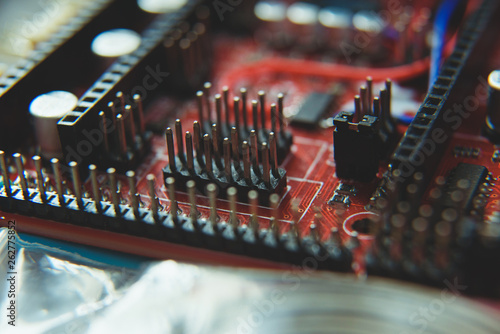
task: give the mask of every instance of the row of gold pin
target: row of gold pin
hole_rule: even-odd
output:
[[[213,98],[215,109],[215,118],[214,120],[211,96],[212,83],[206,82],[203,89],[197,92],[198,120],[202,129],[205,129],[215,124],[220,131],[224,131],[228,133],[231,129],[230,121],[231,109],[229,100],[230,90],[226,85],[222,89],[222,94],[215,94]],[[266,131],[266,93],[262,90],[258,91],[258,98],[251,101],[252,111],[251,109],[253,123],[251,126],[250,122],[247,102],[248,100],[248,92],[246,88],[240,88],[240,96],[233,96],[232,112],[234,120],[234,127],[239,138],[243,138],[244,134],[248,134],[253,129],[259,136],[262,129]],[[280,136],[284,136],[285,126],[283,108],[284,93],[279,93],[277,97],[277,103],[270,104],[271,126],[270,131]]]
[[[277,140],[273,131],[269,135],[269,143],[263,142],[261,146],[262,150],[261,156],[263,169],[260,171],[258,141],[256,131],[251,129],[249,141],[244,140],[241,147],[242,151],[242,155],[243,169],[240,163],[239,141],[237,131],[233,126],[231,130],[231,138],[226,137],[222,141],[223,146],[221,151],[220,144],[221,134],[218,130],[217,125],[213,124],[211,137],[207,134],[201,136],[201,131],[199,123],[196,120],[193,125],[193,136],[188,130],[185,134],[186,149],[184,149],[182,130],[182,125],[180,120],[176,120],[175,127],[175,132],[177,147],[177,159],[192,174],[196,174],[194,162],[196,157],[199,164],[207,173],[211,177],[216,177],[219,175],[214,175],[214,167],[223,172],[228,182],[232,182],[233,178],[233,170],[246,181],[248,185],[252,185],[251,170],[257,176],[262,178],[265,184],[269,187],[271,182],[271,176],[279,177],[277,151]],[[170,171],[174,172],[177,170],[176,157],[174,146],[173,131],[169,126],[166,131],[167,155],[168,153]]]
[[[21,154],[17,153],[13,154],[14,165],[18,176],[18,185],[13,189],[7,166],[5,153],[0,150],[0,168],[4,183],[5,195],[9,197],[14,196],[19,188],[24,200],[33,200],[34,194],[29,192],[28,184]],[[117,173],[114,168],[109,168],[106,172],[109,182],[111,203],[116,216],[121,216],[125,213],[122,204],[122,195],[118,182]],[[97,212],[102,213],[106,202],[97,176],[97,167],[92,164],[88,166],[90,178],[91,196]],[[127,206],[131,207],[136,219],[144,219],[144,214],[139,211],[142,203],[136,187],[136,175],[134,171],[127,171],[126,175],[129,189],[129,202]],[[61,207],[69,205],[69,199],[65,194],[62,170],[59,160],[54,158],[51,162],[55,186],[55,194]],[[54,192],[47,191],[47,184],[42,167],[42,160],[38,155],[32,158],[36,172],[36,185],[42,203],[47,203]],[[79,210],[83,210],[85,205],[83,188],[79,173],[79,165],[75,162],[70,162],[71,177],[73,194]],[[219,217],[217,213],[217,187],[214,183],[207,185],[207,191],[210,207],[210,213],[207,221],[214,230],[219,230]],[[248,226],[258,237],[260,230],[258,211],[258,192],[252,189],[248,194],[250,209]],[[146,178],[151,212],[156,221],[160,220],[159,212],[161,208],[159,200],[156,194],[156,180],[154,174],[148,174]],[[229,201],[229,216],[226,225],[235,228],[241,225],[237,212],[237,189],[231,186],[227,191],[227,197]],[[180,223],[179,211],[179,205],[177,201],[174,178],[170,177],[166,181],[168,195],[170,203],[169,212],[174,223]],[[269,200],[271,211],[269,230],[278,238],[280,234],[279,229],[279,210],[280,196],[272,193]],[[199,215],[196,197],[196,183],[191,179],[187,184],[190,211],[188,216],[192,222],[197,224]],[[289,233],[300,242],[301,238],[298,227],[301,216],[299,209],[300,200],[293,198],[291,205],[293,219],[290,225]],[[309,227],[311,238],[320,243],[321,239],[318,230],[322,223],[322,216],[318,211]],[[340,242],[339,231],[333,228],[331,238]]]
[[[120,156],[125,156],[129,147],[134,147],[136,143],[137,135],[142,136],[145,132],[145,124],[142,97],[138,94],[133,95],[133,106],[127,103],[124,93],[120,91],[116,93],[116,100],[108,102],[108,112],[100,111],[99,116],[100,128],[103,132],[104,149],[107,154],[114,152],[115,142]],[[109,132],[112,129],[114,133]],[[110,120],[112,124],[108,124]]]

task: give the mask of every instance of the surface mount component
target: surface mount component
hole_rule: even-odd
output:
[[[332,94],[328,94],[316,92],[314,92],[307,96],[304,102],[299,109],[298,113],[292,118],[291,124],[294,125],[309,128],[315,128],[319,123],[324,115],[328,112],[334,101],[334,97]]]

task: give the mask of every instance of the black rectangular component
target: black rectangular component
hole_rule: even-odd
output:
[[[488,169],[486,167],[478,165],[465,163],[461,163],[451,171],[446,181],[445,188],[445,194],[443,203],[445,207],[457,207],[457,202],[452,199],[452,194],[459,189],[463,194],[463,208],[465,213],[470,213],[475,206],[474,201],[475,197],[479,194],[480,188],[485,181],[489,173]],[[462,181],[462,185],[458,184]]]
[[[305,101],[302,105],[297,113],[292,120],[291,124],[305,127],[312,128],[317,126],[323,115],[325,115],[328,110],[332,104],[334,96],[330,94],[314,92],[307,97]]]

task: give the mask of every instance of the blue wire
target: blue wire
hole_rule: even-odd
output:
[[[453,14],[462,0],[444,0],[438,9],[436,15],[433,26],[433,35],[431,53],[431,60],[429,78],[429,87],[431,87],[438,75],[442,60],[442,55],[445,43],[446,32]]]

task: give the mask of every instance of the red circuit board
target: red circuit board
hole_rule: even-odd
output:
[[[221,92],[223,86],[230,87],[230,98],[243,87],[247,88],[249,100],[256,98],[258,91],[265,90],[269,104],[276,101],[277,93],[285,93],[285,116],[290,120],[308,94],[315,91],[328,92],[341,88],[335,97],[335,103],[324,118],[332,117],[345,106],[353,105],[353,98],[366,76],[372,76],[376,88],[388,77],[404,91],[411,93],[415,109],[398,111],[415,113],[426,92],[426,79],[424,73],[428,70],[429,60],[425,58],[410,65],[393,67],[391,58],[379,64],[377,69],[367,69],[370,62],[359,61],[357,67],[338,65],[333,69],[328,69],[328,64],[312,58],[293,57],[267,48],[250,37],[236,37],[217,33],[213,38],[214,62],[212,70],[212,95]],[[370,183],[352,183],[356,189],[356,196],[350,196],[351,203],[348,207],[338,208],[328,203],[340,181],[336,176],[333,152],[333,126],[319,127],[311,131],[288,125],[288,130],[293,134],[294,142],[290,153],[281,165],[287,172],[287,188],[281,199],[279,207],[279,229],[282,234],[289,231],[293,215],[291,199],[300,199],[298,225],[300,236],[308,235],[311,222],[317,223],[322,240],[329,239],[332,228],[337,228],[343,241],[347,243],[353,231],[352,224],[356,221],[365,218],[373,218],[377,215],[365,208],[387,166],[387,161],[381,163],[378,178]],[[19,230],[156,258],[176,258],[202,262],[251,264],[258,266],[279,266],[261,261],[198,249],[193,249],[111,232],[100,231],[98,235],[88,228],[18,216]],[[461,161],[483,165],[497,178],[500,173],[499,166],[491,158],[496,148],[480,134],[485,112],[484,99],[479,108],[454,136],[435,175],[444,175]],[[144,207],[150,207],[146,175],[153,174],[156,178],[156,192],[160,202],[161,210],[168,211],[171,206],[163,180],[162,170],[168,163],[164,135],[157,134],[153,137],[151,151],[136,170],[138,182],[137,187]],[[191,125],[198,115],[195,98],[180,100],[168,94],[156,101],[146,112],[146,120],[151,123],[158,122],[173,127],[175,119],[181,119],[185,130],[193,131]],[[359,237],[361,246],[357,253],[355,270],[359,273],[363,272],[363,257],[374,236],[361,233]],[[480,148],[479,157],[454,157],[454,146]],[[250,205],[238,202],[237,209],[240,224],[248,224],[250,217]],[[229,220],[229,203],[221,198],[218,202],[217,211],[220,221]],[[486,217],[497,209],[499,190],[494,186],[486,210]],[[259,207],[259,227],[268,228],[272,209]],[[202,218],[209,218],[209,204],[207,198],[198,193],[197,201]],[[123,204],[130,203],[126,177],[118,175]],[[183,215],[189,215],[190,209],[186,193],[177,192],[179,205]],[[29,183],[34,187],[36,174],[29,158],[25,160]],[[110,200],[110,192],[106,176],[103,172],[99,177],[105,199]],[[420,80],[402,81],[410,72]],[[89,197],[91,186],[88,180],[84,185]],[[399,125],[398,132],[402,136],[407,126]],[[23,153],[26,159],[34,153],[33,149]],[[393,108],[398,109],[397,97],[393,97]],[[15,182],[15,173],[11,173],[11,179]],[[315,220],[316,214],[320,214],[319,220]]]

